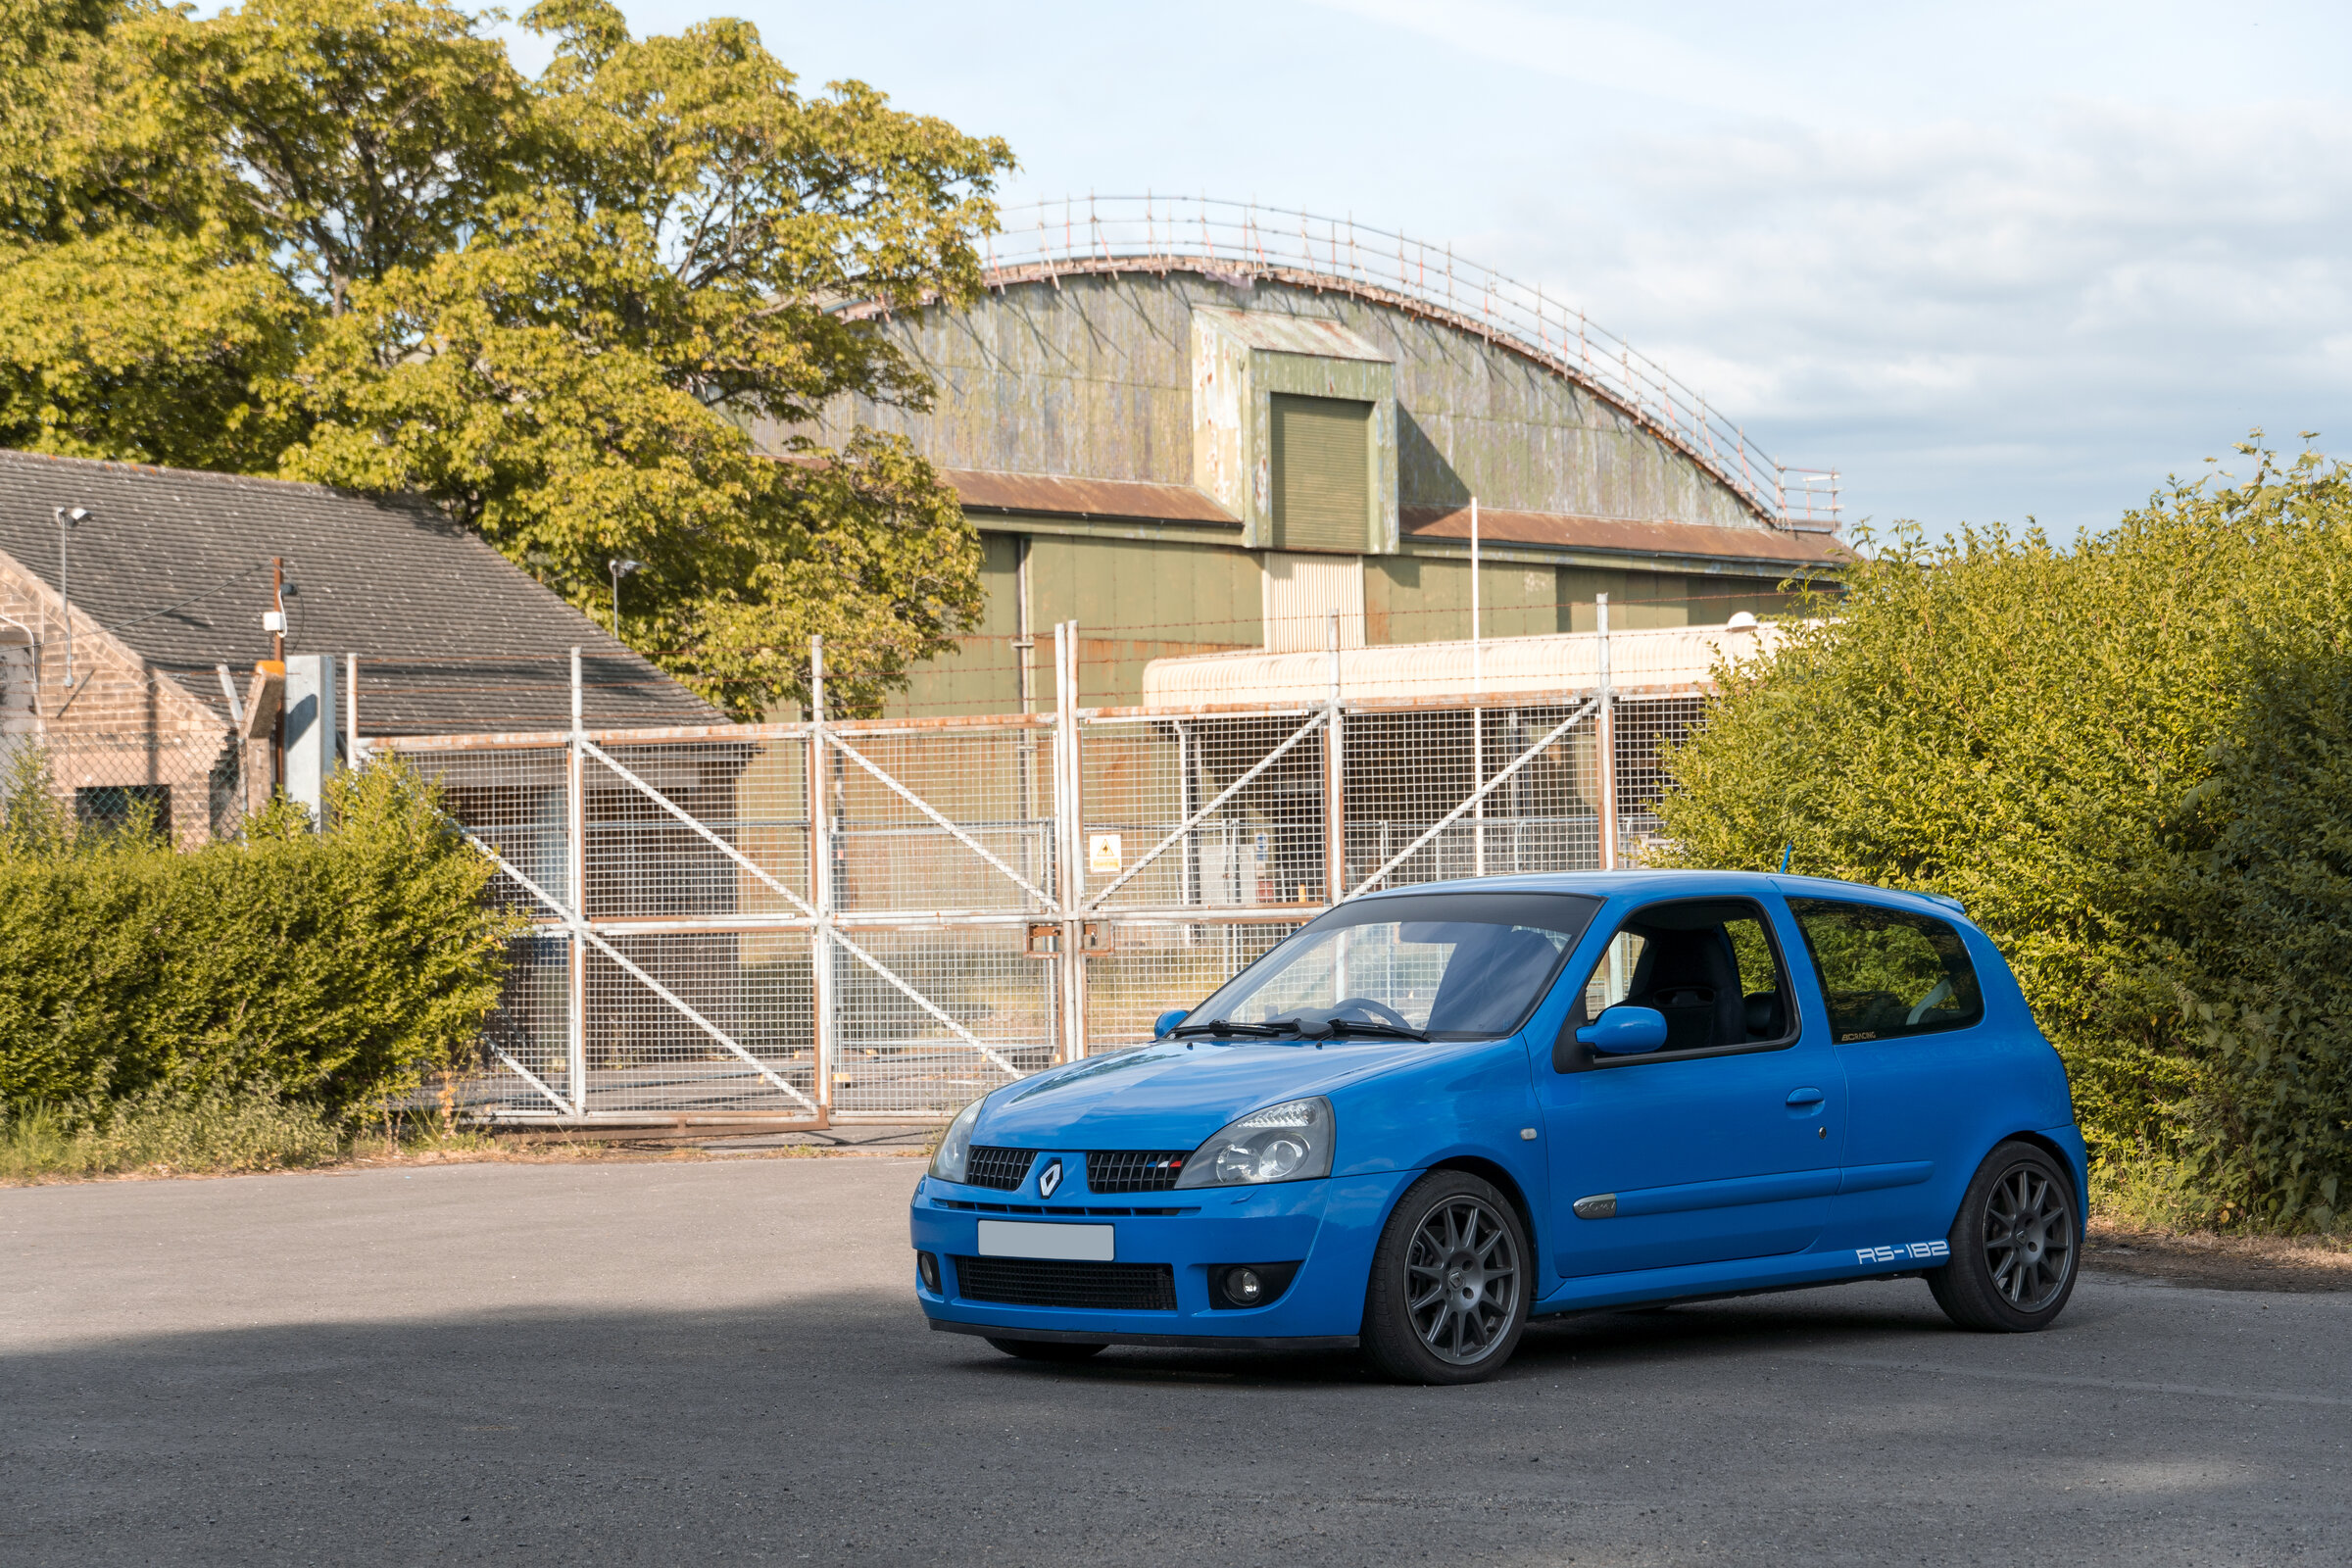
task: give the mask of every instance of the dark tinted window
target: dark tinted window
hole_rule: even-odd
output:
[[[1894,1037],[1964,1027],[1983,1017],[1982,989],[1959,933],[1946,922],[1923,915],[1863,904],[1792,898],[1790,906],[1810,951],[1828,1002],[1834,1039],[1842,1042]]]
[[[1789,1033],[1788,996],[1760,907],[1743,900],[1705,900],[1657,904],[1635,911],[1620,928],[1586,982],[1578,1023],[1591,1020],[1608,1006],[1624,1004],[1654,1008],[1666,1018],[1669,1033],[1663,1052],[1755,1046],[1779,1041]]]

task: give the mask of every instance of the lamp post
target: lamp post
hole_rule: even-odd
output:
[[[74,648],[70,602],[68,542],[71,529],[93,514],[86,508],[58,506],[52,509],[60,533],[60,587],[61,611],[65,631],[65,664],[64,683],[70,687],[74,681]]]
[[[620,580],[622,576],[643,570],[643,563],[623,558],[615,558],[609,561],[612,584],[612,633],[616,641],[620,641],[620,612],[619,608]]]

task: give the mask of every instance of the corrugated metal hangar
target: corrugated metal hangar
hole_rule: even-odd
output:
[[[987,617],[960,654],[925,668],[902,706],[924,713],[1020,711],[1050,691],[1050,626],[1074,618],[1082,629],[1090,705],[1139,703],[1149,661],[1208,653],[1323,649],[1336,611],[1344,646],[1440,642],[1472,635],[1472,514],[1477,511],[1479,635],[1490,638],[1591,630],[1603,593],[1616,630],[1711,625],[1780,608],[1783,580],[1835,564],[1835,474],[1775,465],[1702,398],[1570,308],[1434,248],[1344,221],[1218,202],[1102,198],[1012,214],[993,243],[986,295],[969,311],[899,312],[883,327],[938,383],[934,407],[921,414],[857,400],[829,409],[819,438],[840,441],[854,421],[903,433],[955,484],[986,543]]]

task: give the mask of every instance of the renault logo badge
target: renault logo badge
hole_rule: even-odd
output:
[[[1041,1198],[1051,1199],[1057,1190],[1063,1179],[1064,1169],[1062,1161],[1057,1157],[1049,1161],[1042,1170],[1038,1179],[1038,1191]]]

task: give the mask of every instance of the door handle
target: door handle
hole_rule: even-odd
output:
[[[1791,1091],[1787,1098],[1786,1104],[1790,1110],[1804,1110],[1821,1105],[1826,1098],[1819,1088],[1803,1087]]]

